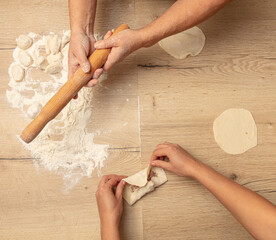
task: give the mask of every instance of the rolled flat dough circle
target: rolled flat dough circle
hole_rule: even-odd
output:
[[[226,153],[233,154],[240,154],[245,152],[251,148],[255,147],[257,144],[257,128],[254,120],[252,114],[248,110],[242,109],[237,109],[233,108],[225,111],[218,117],[214,120],[213,128],[214,136],[217,143]]]
[[[164,39],[160,41],[159,42],[160,47],[166,51],[169,54],[177,59],[183,59],[189,56],[189,55],[194,56],[198,55],[202,50],[205,44],[205,36],[203,32],[198,27],[194,27],[187,30],[171,36]]]

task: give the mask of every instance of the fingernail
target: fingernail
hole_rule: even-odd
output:
[[[90,66],[88,65],[84,65],[83,67],[82,65],[82,69],[85,73],[89,72],[90,68]]]
[[[156,163],[154,162],[151,163],[152,166],[156,166]]]

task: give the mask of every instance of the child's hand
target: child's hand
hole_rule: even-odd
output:
[[[200,164],[197,160],[190,155],[182,148],[179,145],[170,143],[162,143],[164,144],[159,144],[155,150],[154,151],[151,158],[151,165],[154,166],[160,167],[164,169],[172,172],[180,176],[195,177],[196,171],[197,166]],[[164,157],[168,159],[170,161],[163,161]]]
[[[119,228],[120,219],[123,211],[122,199],[123,191],[125,185],[125,181],[120,181],[127,176],[107,175],[108,176],[103,176],[99,184],[98,188],[96,192],[96,196],[101,223],[103,225],[110,229],[111,227]],[[114,187],[117,187],[115,193],[114,191]]]

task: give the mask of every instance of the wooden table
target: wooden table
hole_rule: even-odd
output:
[[[276,1],[242,0],[232,2],[212,18],[200,25],[207,38],[205,48],[199,56],[177,61],[164,52],[158,45],[137,51],[112,69],[107,80],[100,85],[94,88],[93,113],[88,130],[107,130],[95,139],[97,143],[108,143],[110,156],[103,169],[103,174],[113,173],[130,175],[145,167],[153,150],[157,144],[166,141],[178,143],[199,159],[235,181],[259,193],[276,204],[276,51]],[[15,135],[19,134],[28,121],[17,109],[12,109],[6,100],[5,94],[9,80],[7,69],[12,60],[12,52],[16,45],[14,40],[19,34],[31,32],[43,33],[51,31],[59,33],[69,28],[68,10],[66,1],[42,0],[19,1],[0,1],[0,74],[1,78],[0,93],[0,239],[99,239],[99,219],[94,195],[99,179],[96,173],[92,178],[83,178],[75,188],[66,194],[62,191],[63,185],[62,176],[41,169],[37,171],[34,166],[30,155],[17,140]],[[169,182],[131,207],[125,205],[121,228],[123,239],[175,239],[252,239],[249,235],[220,203],[205,189],[195,181],[167,173]],[[254,116],[258,130],[258,146],[241,155],[230,155],[223,152],[215,142],[212,131],[213,120],[224,110],[231,107],[248,109]],[[96,31],[102,33],[123,23],[127,23],[133,28],[142,27],[158,16],[174,2],[166,0],[124,0],[120,1],[102,0],[98,4]]]

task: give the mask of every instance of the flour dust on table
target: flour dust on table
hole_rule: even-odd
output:
[[[29,150],[34,158],[34,162],[36,166],[42,166],[49,171],[53,171],[64,176],[66,190],[71,188],[84,176],[91,177],[93,170],[98,170],[98,175],[108,155],[108,145],[98,144],[94,144],[94,139],[95,133],[88,132],[87,127],[88,122],[92,113],[92,98],[93,94],[91,88],[84,88],[79,91],[78,100],[72,100],[61,112],[55,119],[48,123],[42,131],[34,141],[28,144],[21,141],[25,148]],[[41,109],[48,101],[68,79],[68,52],[70,36],[70,31],[65,31],[62,35],[51,33],[42,36],[35,33],[30,33],[27,35],[20,35],[17,39],[17,46],[13,52],[13,61],[9,68],[9,88],[6,92],[6,96],[9,103],[15,108],[19,108],[26,118],[33,119],[37,116]]]

